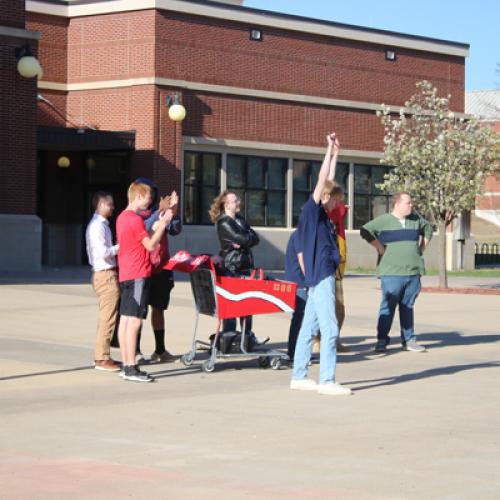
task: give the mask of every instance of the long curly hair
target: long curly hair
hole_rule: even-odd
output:
[[[227,196],[230,194],[234,194],[234,192],[230,190],[225,190],[216,197],[213,201],[209,211],[208,211],[211,221],[215,224],[220,216],[224,211],[224,206],[227,200]]]

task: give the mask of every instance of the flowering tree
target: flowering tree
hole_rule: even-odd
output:
[[[438,230],[439,246],[439,286],[447,288],[446,255],[446,229],[460,212],[474,208],[477,195],[482,192],[485,177],[499,168],[500,154],[500,138],[487,127],[481,127],[476,120],[456,116],[449,108],[450,96],[440,97],[437,90],[430,82],[424,80],[417,83],[417,91],[399,112],[399,118],[395,118],[388,107],[382,105],[382,111],[378,113],[385,128],[383,163],[394,167],[379,187],[388,192],[408,191],[417,210],[425,215]]]

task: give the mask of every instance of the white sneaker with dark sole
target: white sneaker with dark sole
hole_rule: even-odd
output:
[[[123,380],[141,382],[154,382],[155,379],[147,373],[139,370],[134,366],[129,367],[127,366],[123,372],[120,372],[120,376]]]
[[[317,390],[319,394],[330,395],[352,395],[352,390],[337,383],[328,383],[326,384],[321,384],[317,386],[318,388]]]
[[[311,391],[317,391],[318,387],[318,386],[315,381],[305,378],[307,379],[292,379],[290,385],[290,389],[294,390]]]
[[[403,350],[420,353],[426,351],[425,347],[419,344],[414,340],[410,340],[410,341],[404,344],[403,346]]]

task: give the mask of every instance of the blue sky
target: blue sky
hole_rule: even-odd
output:
[[[285,0],[244,0],[244,5],[249,7],[369,27],[466,43],[470,45],[470,52],[466,62],[466,90],[476,90],[500,88],[500,73],[496,70],[500,61],[500,0],[421,0],[417,1],[399,0],[302,0],[289,1]]]

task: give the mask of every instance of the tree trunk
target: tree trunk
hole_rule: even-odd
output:
[[[438,254],[439,276],[439,288],[448,288],[448,284],[446,264],[446,250],[447,246],[446,229],[446,225],[444,221],[438,221]]]

